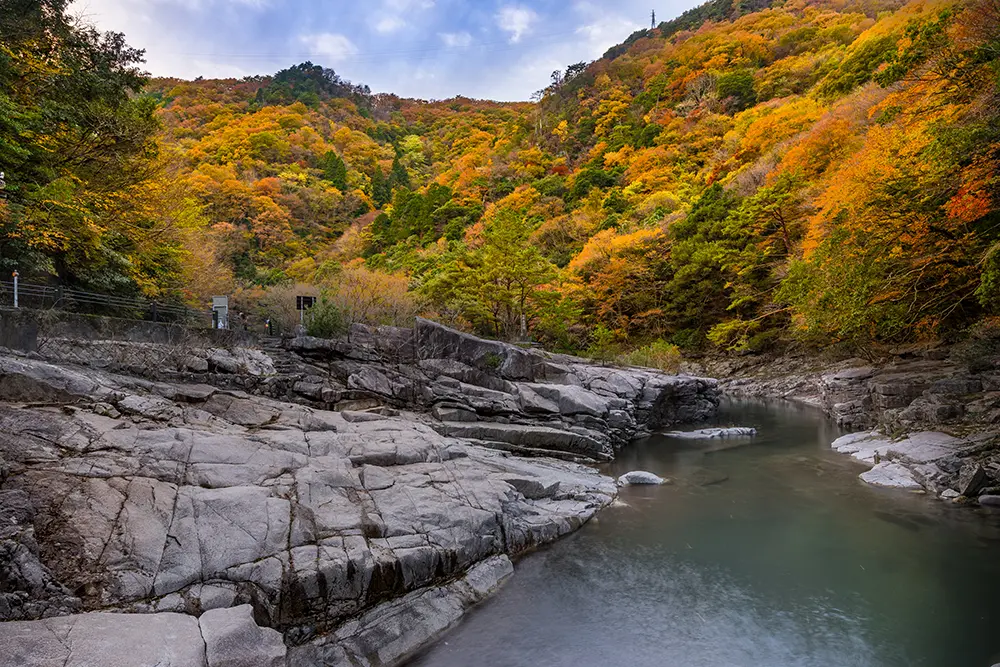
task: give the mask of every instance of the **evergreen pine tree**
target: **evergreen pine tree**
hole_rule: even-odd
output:
[[[331,150],[324,155],[321,161],[321,166],[324,173],[323,177],[338,189],[344,192],[347,188],[347,168],[345,162],[336,152]]]
[[[371,196],[376,205],[380,208],[390,201],[391,197],[391,187],[380,167],[376,163],[371,179]]]

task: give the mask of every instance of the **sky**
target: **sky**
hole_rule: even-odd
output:
[[[593,60],[640,28],[649,27],[651,9],[656,11],[658,22],[675,17],[702,0],[269,0],[76,0],[70,10],[101,29],[125,33],[129,44],[146,50],[146,69],[155,76],[220,78],[272,73],[307,60],[331,68],[351,82],[369,85],[374,92],[391,92],[407,98],[442,99],[458,96],[498,100],[525,100],[548,84],[551,72],[573,63]]]

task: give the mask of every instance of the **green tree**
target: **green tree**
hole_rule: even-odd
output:
[[[129,47],[120,33],[103,33],[67,17],[68,0],[0,0],[0,163],[8,184],[6,210],[0,217],[0,262],[5,270],[15,265],[24,273],[54,273],[66,282],[133,292],[144,279],[138,255],[151,222],[142,216],[135,218],[140,185],[154,172],[156,151],[155,101],[142,95],[146,75],[139,69],[143,51]]]
[[[336,152],[331,150],[326,153],[321,160],[320,166],[323,170],[323,177],[335,187],[343,192],[347,190],[347,168],[345,162]]]
[[[378,207],[384,207],[391,199],[392,193],[391,188],[380,166],[375,164],[371,180],[371,197]]]
[[[526,337],[533,317],[532,302],[538,288],[554,278],[555,268],[528,240],[533,229],[523,214],[514,210],[504,209],[495,213],[483,230],[483,245],[473,250],[459,253],[440,265],[425,281],[422,290],[438,308],[472,322],[479,330],[499,338]]]
[[[732,111],[739,111],[751,106],[756,103],[757,98],[754,86],[753,74],[746,70],[724,73],[716,78],[716,92],[719,99],[726,103],[727,108]]]

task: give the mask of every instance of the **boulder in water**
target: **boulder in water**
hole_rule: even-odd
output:
[[[637,485],[660,485],[666,483],[667,480],[649,472],[643,471],[632,471],[620,476],[617,481],[618,486]]]
[[[673,431],[665,433],[666,436],[675,438],[688,439],[716,439],[738,437],[752,437],[757,434],[757,430],[752,427],[732,427],[728,428],[709,428],[690,431]]]
[[[862,480],[870,485],[891,488],[895,488],[914,491],[923,491],[923,487],[914,477],[908,468],[898,463],[883,462],[874,466],[871,470],[859,475]]]

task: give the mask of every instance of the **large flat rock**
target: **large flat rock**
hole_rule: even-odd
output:
[[[922,491],[923,487],[914,477],[910,470],[901,464],[888,462],[875,465],[871,470],[859,475],[860,479],[873,486],[901,489],[915,491]]]
[[[832,448],[839,452],[849,454],[857,460],[874,465],[876,457],[900,459],[913,463],[929,463],[956,454],[969,447],[971,443],[944,433],[927,431],[910,434],[900,440],[894,440],[876,431],[847,434],[831,442]]]
[[[325,637],[344,621],[387,601],[421,590],[429,601],[433,590],[469,574],[478,564],[542,544],[578,528],[615,497],[614,481],[583,466],[549,459],[524,459],[448,436],[414,420],[366,412],[363,420],[237,392],[139,382],[95,371],[75,370],[68,376],[49,364],[23,359],[6,367],[13,382],[44,396],[91,386],[104,403],[75,400],[75,407],[0,404],[0,456],[8,473],[1,501],[26,528],[14,536],[48,573],[40,582],[58,593],[49,609],[62,609],[71,591],[78,591],[85,609],[156,613],[152,616],[85,615],[72,622],[74,637],[138,633],[181,640],[198,629],[190,617],[170,615],[250,603],[255,620],[284,632],[303,627]],[[219,637],[220,646],[247,644],[276,647],[274,636],[247,625],[249,606],[239,618],[205,614],[206,638]],[[577,433],[490,423],[492,430],[476,434],[528,443],[533,438],[598,453],[602,445]],[[211,664],[241,665],[236,648],[207,656]],[[67,654],[50,642],[38,646],[37,655],[54,654],[61,665]],[[452,608],[461,610],[478,597],[466,591]],[[33,596],[34,584],[26,578],[17,585]],[[18,611],[37,618],[46,606]],[[277,656],[276,649],[259,650],[257,656]],[[30,498],[31,513],[16,509]],[[187,664],[185,653],[168,664]]]

